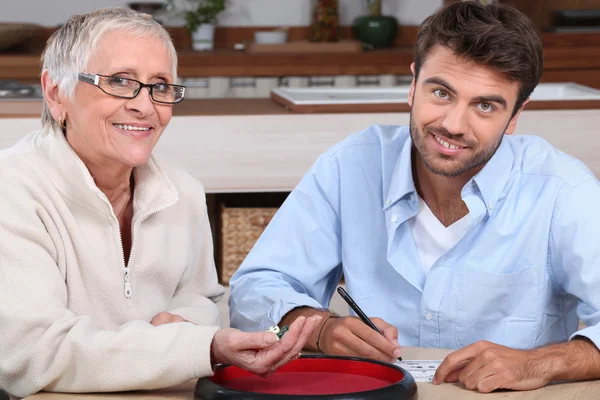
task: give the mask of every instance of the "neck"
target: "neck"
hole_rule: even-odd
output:
[[[470,171],[455,177],[447,177],[434,173],[427,168],[420,157],[417,152],[413,150],[413,179],[418,193],[441,223],[448,226],[465,216],[469,211],[466,205],[462,200],[461,193],[463,187],[478,171]]]
[[[97,164],[90,162],[83,161],[94,179],[96,185],[107,197],[113,207],[131,197],[132,191],[132,181],[131,183],[133,169],[130,167],[119,167]]]

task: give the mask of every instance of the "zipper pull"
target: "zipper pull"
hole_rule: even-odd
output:
[[[129,280],[130,278],[130,270],[128,267],[124,267],[124,293],[125,297],[129,299],[131,297],[132,293],[131,285]]]
[[[129,299],[130,298],[132,294],[131,285],[129,281],[125,281],[124,289],[124,293],[125,297]]]

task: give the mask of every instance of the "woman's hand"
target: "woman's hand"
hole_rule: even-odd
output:
[[[277,335],[270,332],[244,332],[230,328],[220,330],[215,334],[211,347],[211,353],[213,364],[222,363],[232,364],[264,377],[271,375],[274,371],[294,358],[302,349],[312,333],[320,323],[322,316],[314,316],[309,318],[299,317],[293,323],[279,341]]]
[[[154,326],[159,326],[165,324],[177,322],[185,322],[184,318],[178,315],[175,315],[165,311],[166,312],[161,312],[152,318],[152,319],[150,323]]]

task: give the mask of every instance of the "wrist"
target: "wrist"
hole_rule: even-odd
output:
[[[325,328],[326,324],[332,319],[337,318],[342,318],[339,316],[335,315],[331,315],[327,316],[321,326],[318,332],[317,337],[315,344],[316,349],[325,355],[325,351],[323,349],[322,344],[327,334],[322,332],[326,329]]]
[[[316,315],[319,315],[323,317],[320,327],[312,332],[305,345],[304,350],[311,351],[320,351],[316,345],[318,334],[327,318],[330,316],[337,316],[336,314],[326,309],[317,309],[305,306],[298,307],[288,312],[280,321],[278,325],[281,327],[286,325],[290,326],[298,317],[302,316],[309,318]]]

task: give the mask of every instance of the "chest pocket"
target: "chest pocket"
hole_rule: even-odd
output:
[[[470,268],[463,269],[460,278],[456,317],[456,342],[459,347],[464,347],[481,339],[514,348],[525,349],[532,348],[535,343],[538,324],[537,318],[538,300],[538,280],[536,271],[533,266],[526,266],[512,273],[502,274],[482,271]]]

